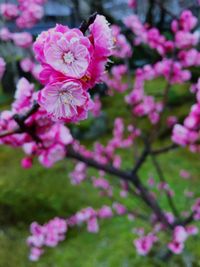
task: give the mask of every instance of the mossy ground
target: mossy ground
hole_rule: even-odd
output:
[[[100,232],[97,234],[90,234],[85,231],[84,227],[68,231],[66,240],[60,244],[57,248],[51,249],[47,249],[45,254],[38,263],[30,263],[27,258],[28,254],[28,249],[25,242],[29,233],[28,228],[30,223],[35,220],[41,223],[43,223],[55,216],[66,217],[71,214],[84,207],[89,206],[97,208],[106,203],[110,204],[109,200],[100,197],[98,193],[90,184],[86,182],[79,186],[75,187],[70,184],[68,176],[68,172],[72,168],[72,164],[66,160],[56,164],[54,168],[46,170],[36,162],[31,170],[23,170],[20,166],[20,161],[23,154],[21,150],[0,146],[0,226],[0,267],[27,267],[31,266],[40,267],[144,267],[171,266],[171,267],[194,266],[200,266],[200,241],[199,237],[190,240],[187,244],[186,251],[191,251],[194,257],[194,263],[190,265],[188,260],[190,255],[184,260],[179,256],[174,257],[168,262],[157,261],[152,257],[141,257],[137,255],[132,243],[134,235],[130,230],[136,226],[141,226],[141,221],[137,221],[131,222],[125,218],[121,217],[111,219],[100,223]],[[199,163],[199,155],[192,154],[183,149],[180,149],[166,154],[159,157],[159,161],[165,172],[166,177],[175,192],[174,198],[177,205],[180,210],[188,210],[190,203],[183,195],[184,188],[194,191],[197,197],[199,194],[199,172],[200,168]],[[100,138],[104,141],[110,136],[110,130],[113,122],[113,118],[117,116],[123,117],[128,124],[131,120],[127,109],[123,104],[121,95],[116,95],[111,99],[106,98],[103,100],[108,119],[108,130],[106,134]],[[144,181],[151,175],[156,176],[150,158],[145,164],[140,172],[140,175]],[[145,206],[135,198],[128,198],[125,202],[129,207],[143,212]],[[124,159],[123,168],[128,169],[133,163],[133,159],[129,151],[125,151],[120,152]],[[179,170],[182,168],[190,171],[192,175],[192,180],[183,180],[179,175]],[[153,90],[157,88],[156,93],[165,85],[160,80],[149,84],[148,90]],[[159,195],[158,193],[160,205],[168,211],[166,199],[164,195]],[[180,90],[184,91],[185,88],[176,87],[173,93],[172,98],[178,97]],[[181,115],[187,112],[187,107],[184,103],[178,111]],[[112,182],[119,183],[115,178],[109,177]],[[165,140],[156,145],[162,146]],[[91,146],[91,141],[87,141],[87,145]],[[118,199],[118,189],[115,194]],[[94,175],[97,172],[92,169]]]

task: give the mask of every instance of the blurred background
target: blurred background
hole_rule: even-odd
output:
[[[22,169],[20,163],[23,154],[21,150],[0,146],[0,267],[27,267],[31,266],[42,267],[123,267],[141,266],[145,267],[168,266],[174,267],[179,266],[196,267],[200,266],[200,250],[199,239],[194,243],[189,244],[195,254],[195,265],[187,265],[187,258],[184,262],[178,258],[167,264],[155,261],[151,257],[143,258],[137,255],[132,244],[134,235],[131,231],[132,222],[120,218],[114,218],[109,221],[102,222],[100,232],[94,235],[87,233],[84,228],[75,229],[67,233],[67,239],[55,249],[49,249],[38,263],[30,263],[28,259],[28,248],[26,244],[26,239],[29,234],[29,226],[31,222],[36,221],[43,223],[56,216],[67,217],[80,209],[91,205],[97,208],[110,202],[100,197],[97,191],[87,182],[77,187],[72,186],[67,175],[73,168],[72,164],[67,161],[57,163],[54,168],[47,170],[35,163],[33,168],[29,170]],[[95,11],[106,16],[110,23],[120,25],[124,33],[129,41],[130,34],[125,28],[122,22],[124,17],[133,13],[137,13],[142,21],[158,27],[166,36],[170,36],[170,26],[171,16],[160,6],[156,0],[141,0],[134,11],[128,7],[126,0],[74,0],[70,1],[54,0],[48,0],[44,7],[45,15],[41,21],[32,28],[27,30],[35,37],[42,31],[54,27],[57,22],[73,27],[80,25],[81,21],[86,18]],[[73,134],[90,147],[97,138],[103,143],[110,139],[114,117],[122,116],[127,125],[131,120],[128,108],[121,103],[123,95],[115,94],[111,99],[106,97],[106,85],[101,85],[96,89],[101,97],[103,111],[97,120],[91,117],[80,125],[72,128]],[[185,188],[198,193],[199,184],[198,179],[200,169],[198,156],[181,149],[173,154],[162,155],[160,161],[171,184],[177,193],[176,200],[180,208],[186,204],[186,200],[181,195]],[[22,49],[14,47],[12,43],[0,42],[0,53],[7,61],[7,68],[0,87],[0,106],[1,110],[8,108],[12,100],[16,82],[22,75],[32,81],[31,75],[22,71],[19,62],[27,54]],[[193,100],[188,94],[189,84],[174,86],[174,90],[170,98],[176,107],[178,116],[184,117],[188,110],[188,106]],[[168,11],[176,15],[186,8],[190,8],[195,16],[199,16],[200,9],[196,4],[196,0],[161,0]],[[154,62],[158,56],[144,46],[141,50],[135,48],[133,56],[129,60],[132,73],[139,66]],[[164,86],[164,81],[161,79],[147,83],[146,89],[156,94],[160,88]],[[186,180],[183,185],[179,175],[179,169],[190,170],[192,177],[192,186]],[[152,169],[151,163],[147,162],[142,173],[144,180],[156,175]],[[12,33],[17,29],[13,22],[6,22],[1,18],[0,27],[7,26]],[[123,151],[122,155],[128,160],[122,164],[125,169],[130,166],[129,153]],[[141,205],[137,199],[131,200],[126,199],[126,204],[132,207]],[[199,69],[194,69],[193,74],[195,80],[199,75]],[[18,1],[6,1],[0,0],[0,3],[14,3]],[[166,205],[165,199],[161,197],[161,204]],[[90,175],[96,175],[95,171],[91,170]],[[134,227],[142,225],[135,222]],[[165,142],[166,134],[161,142]],[[182,93],[180,102],[180,90]],[[116,195],[120,193],[116,190]]]

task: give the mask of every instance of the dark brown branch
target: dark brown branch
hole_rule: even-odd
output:
[[[8,130],[4,131],[0,133],[0,138],[6,137],[14,134],[21,133],[22,132],[19,127],[14,128],[16,129]]]
[[[161,182],[165,183],[166,185],[167,183],[164,176],[164,175],[160,166],[155,156],[156,155],[151,154],[152,161],[154,165],[157,172],[159,178]],[[172,211],[175,216],[179,218],[179,214],[174,202],[172,198],[169,193],[169,192],[166,191],[166,195],[169,205],[170,206]]]
[[[148,156],[150,151],[149,146],[150,145],[146,145],[143,152],[141,156],[136,163],[132,172],[133,176],[135,173],[136,175],[138,171],[142,165],[146,160],[147,156]]]
[[[32,115],[38,110],[40,106],[39,105],[35,100],[32,107],[26,114],[25,112],[25,114],[21,116],[21,119],[24,121]]]
[[[11,130],[7,130],[0,133],[0,138],[1,138],[15,134],[20,133],[26,132],[27,133],[33,137],[34,137],[34,141],[35,139],[38,143],[39,142],[39,138],[33,133],[32,129],[28,128],[25,124],[25,121],[39,109],[39,106],[36,101],[33,104],[33,105],[26,113],[22,115],[16,114],[13,117],[13,118],[17,123],[20,126]]]
[[[193,222],[194,220],[194,218],[195,212],[191,212],[191,214],[186,218],[184,219],[186,220],[179,220],[175,221],[174,226],[180,225],[185,226]]]
[[[165,7],[162,1],[163,0],[154,0],[154,1],[160,8],[162,10],[167,14],[170,16],[174,19],[178,19],[178,16],[177,16],[172,12]]]
[[[97,14],[97,12],[93,13],[95,14],[90,15],[88,20],[84,20],[81,24],[79,28],[82,33],[85,34],[91,24],[95,21]]]
[[[86,158],[86,157],[73,150],[71,147],[67,147],[67,156],[68,158],[72,158],[77,160],[83,162],[89,166],[90,166],[96,169],[102,170],[110,174],[118,177],[123,180],[132,182],[134,178],[131,174],[125,171],[123,171],[114,167],[111,165],[107,165],[99,163],[96,161],[90,158]]]
[[[156,201],[151,195],[148,191],[148,190],[141,182],[138,176],[135,174],[120,170],[116,168],[111,165],[106,165],[99,163],[96,161],[90,158],[86,158],[82,155],[75,151],[70,147],[67,147],[67,156],[68,158],[72,158],[77,160],[83,162],[89,166],[90,166],[99,170],[102,170],[123,180],[132,182],[135,187],[139,190],[140,194],[141,197],[146,204],[147,205],[151,208],[156,215],[159,220],[170,229],[174,228],[168,222],[165,216],[160,207]]]
[[[162,148],[153,150],[152,153],[153,155],[157,155],[168,152],[172,150],[177,149],[179,146],[175,144],[173,144]]]

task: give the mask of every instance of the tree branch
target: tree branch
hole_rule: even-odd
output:
[[[175,144],[171,144],[171,145],[161,148],[153,150],[152,151],[153,156],[154,155],[158,155],[163,153],[168,152],[175,149],[179,148],[179,146]]]
[[[84,34],[85,34],[91,24],[95,21],[97,14],[97,12],[93,13],[92,15],[90,15],[88,20],[84,20],[81,24],[79,28],[80,31]]]
[[[85,163],[85,164],[99,170],[102,170],[123,180],[132,182],[135,187],[139,190],[140,194],[141,197],[146,204],[146,205],[150,207],[156,215],[159,220],[166,226],[170,229],[173,229],[173,227],[167,220],[165,215],[160,207],[156,201],[148,191],[148,190],[142,183],[139,178],[135,173],[131,173],[117,169],[111,165],[106,165],[99,163],[96,161],[90,158],[86,158],[82,155],[72,149],[72,147],[68,146],[67,149],[66,155],[68,158],[72,158]]]
[[[164,176],[161,168],[155,156],[156,155],[151,154],[152,161],[154,165],[160,180],[162,182],[167,184],[167,183]],[[169,205],[170,206],[172,211],[175,216],[179,218],[179,214],[174,202],[172,198],[168,192],[166,190],[166,195]]]

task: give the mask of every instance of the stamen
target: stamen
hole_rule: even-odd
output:
[[[68,52],[63,55],[63,59],[66,64],[70,64],[74,62],[75,59],[73,53],[70,51]]]

